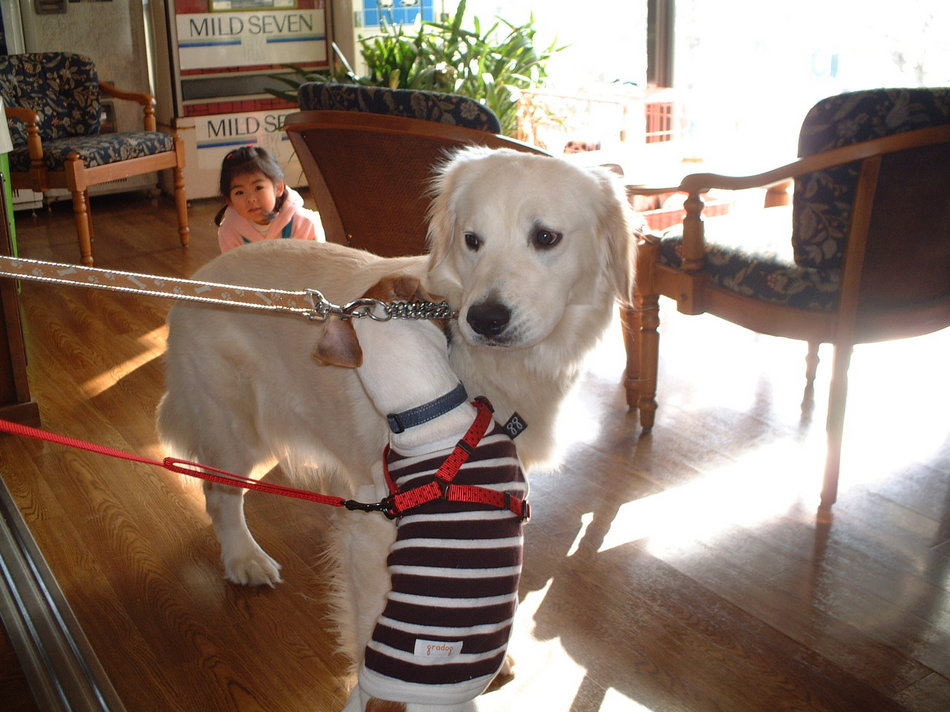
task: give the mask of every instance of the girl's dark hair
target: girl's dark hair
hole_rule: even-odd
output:
[[[279,163],[265,148],[250,145],[238,148],[228,153],[223,160],[220,174],[219,189],[221,196],[227,200],[230,192],[231,184],[236,176],[257,172],[263,173],[270,180],[275,183],[284,181],[284,173]],[[214,220],[215,225],[220,225],[227,205],[219,211]],[[285,197],[286,191],[278,197],[275,212],[279,211]]]
[[[222,163],[219,187],[221,196],[225,198],[229,195],[232,181],[236,176],[256,172],[261,172],[269,179],[276,183],[284,180],[283,171],[278,161],[268,152],[263,148],[255,146],[243,146],[228,153]]]

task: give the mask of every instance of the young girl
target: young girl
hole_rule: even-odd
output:
[[[245,146],[228,153],[222,164],[219,190],[228,203],[215,217],[220,249],[224,252],[251,242],[273,239],[290,238],[326,241],[318,212],[304,208],[301,196],[286,184],[280,165],[265,149],[253,146]]]

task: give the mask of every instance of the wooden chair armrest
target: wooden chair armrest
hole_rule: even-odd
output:
[[[625,188],[627,200],[635,211],[647,211],[655,209],[659,206],[660,201],[669,195],[679,192],[679,187],[639,184],[626,184]]]
[[[711,173],[699,173],[687,175],[677,189],[688,194],[684,206],[686,213],[683,223],[683,266],[688,272],[702,269],[705,252],[702,213],[704,207],[701,195],[713,189],[726,190],[740,190],[775,186],[806,174],[911,148],[950,141],[950,124],[896,134],[833,149],[808,156],[769,171],[747,176],[729,176]]]
[[[39,114],[31,109],[21,107],[5,106],[4,110],[8,118],[12,118],[20,120],[29,125],[37,125],[39,121]]]
[[[106,82],[100,82],[99,86],[102,92],[108,96],[124,100],[133,101],[143,106],[144,120],[145,131],[156,131],[155,107],[156,101],[154,96],[148,93],[136,92],[130,92],[118,89],[113,85]]]
[[[812,172],[867,159],[876,156],[916,147],[950,141],[950,124],[896,134],[814,154],[777,168],[764,172],[747,176],[730,176],[712,173],[699,173],[688,175],[681,182],[678,190],[692,194],[704,193],[711,189],[740,190],[760,187],[767,188]]]
[[[42,165],[44,153],[41,136],[39,130],[39,113],[31,109],[21,107],[5,106],[4,111],[7,117],[19,120],[26,124],[28,152],[32,163],[35,166]]]
[[[130,92],[119,89],[107,82],[100,82],[99,86],[102,92],[112,97],[127,100],[134,101],[144,106],[156,104],[154,96],[148,93],[136,92]]]
[[[682,190],[680,186],[651,186],[640,184],[627,184],[625,188],[627,196],[641,195],[645,196],[658,195],[679,192]]]

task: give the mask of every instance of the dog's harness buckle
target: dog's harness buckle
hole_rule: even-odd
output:
[[[520,518],[523,523],[527,523],[531,517],[531,505],[528,500],[515,497],[508,492],[504,492],[504,508],[516,514]]]
[[[436,478],[435,483],[441,492],[441,499],[444,501],[451,501],[450,492],[454,485],[449,481],[445,481],[437,479]]]

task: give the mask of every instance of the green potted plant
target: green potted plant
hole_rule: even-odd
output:
[[[533,14],[525,24],[517,25],[500,18],[484,31],[478,17],[473,18],[473,30],[462,28],[467,0],[461,0],[455,14],[445,22],[424,21],[415,29],[398,24],[382,23],[379,33],[360,39],[360,50],[368,70],[366,75],[358,76],[336,47],[337,63],[331,73],[316,73],[289,64],[292,74],[272,77],[288,88],[268,90],[272,95],[295,102],[300,83],[315,81],[330,81],[404,89],[414,89],[460,94],[484,103],[499,117],[503,133],[514,136],[517,128],[517,107],[520,89],[541,87],[547,76],[546,66],[552,55],[562,49],[554,43],[540,50],[535,47],[536,31]]]

